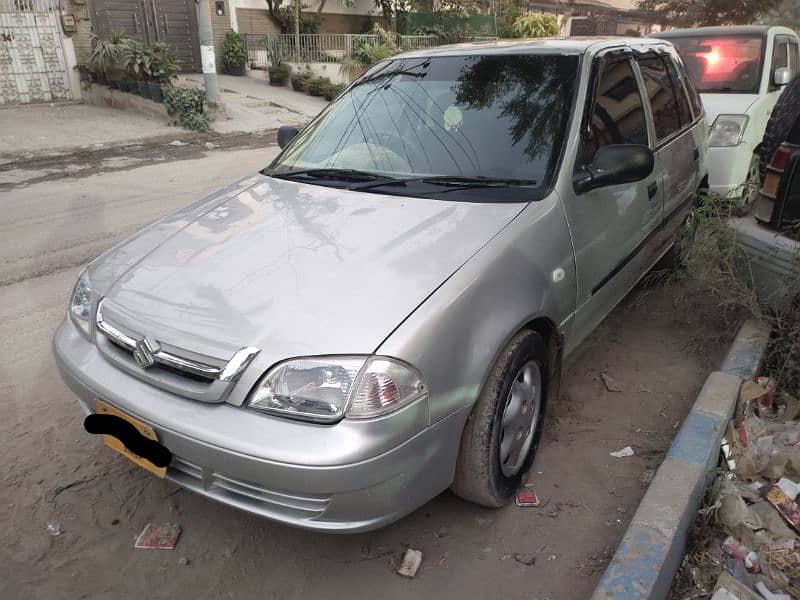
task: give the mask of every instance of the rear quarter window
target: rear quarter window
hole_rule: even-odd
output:
[[[660,142],[680,131],[682,127],[682,119],[686,119],[686,115],[681,113],[688,113],[688,103],[684,105],[679,102],[679,97],[676,93],[677,81],[671,76],[666,64],[661,56],[649,56],[637,58],[652,109],[657,141]]]

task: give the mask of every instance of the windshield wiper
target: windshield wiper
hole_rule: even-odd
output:
[[[411,77],[423,78],[427,75],[427,71],[420,73],[413,71],[416,69],[426,67],[430,65],[430,59],[426,59],[422,63],[392,70],[388,70],[385,68],[373,74],[358,81],[357,86],[373,82],[379,79],[391,77],[398,75],[405,75]]]
[[[315,179],[323,179],[366,182],[378,184],[395,181],[395,179],[386,177],[379,174],[354,169],[338,168],[314,168],[312,169],[307,169],[274,173],[265,172],[265,174],[271,177],[283,179],[293,179],[296,177]]]
[[[451,176],[438,176],[407,178],[387,178],[382,181],[371,181],[352,185],[348,189],[355,190],[368,190],[372,188],[388,186],[406,186],[410,183],[415,183],[419,182],[434,185],[461,189],[481,187],[492,187],[533,186],[537,184],[536,180],[497,178],[482,176]]]
[[[533,186],[537,184],[537,180],[529,179],[499,178],[483,176],[463,176],[447,175],[445,176],[423,177],[418,180],[431,184],[463,188],[464,187],[499,187],[522,186]]]

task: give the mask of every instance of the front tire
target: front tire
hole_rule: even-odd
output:
[[[530,466],[542,433],[548,388],[547,348],[541,336],[536,331],[524,330],[515,335],[497,359],[464,429],[455,477],[451,490],[465,500],[488,507],[502,507],[515,494],[523,475]]]

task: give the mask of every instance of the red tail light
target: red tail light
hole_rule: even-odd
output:
[[[784,146],[780,146],[776,151],[773,156],[769,164],[769,167],[782,172],[786,167],[791,153],[789,148]]]

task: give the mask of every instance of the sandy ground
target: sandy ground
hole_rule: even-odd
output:
[[[84,432],[78,404],[58,377],[50,351],[51,335],[63,316],[67,295],[83,264],[144,224],[198,196],[262,166],[275,153],[275,147],[248,149],[225,149],[172,156],[167,148],[164,162],[135,164],[90,175],[88,170],[42,180],[28,167],[0,192],[0,424],[0,598],[52,599],[203,598],[318,599],[337,598],[434,598],[575,599],[589,597],[645,490],[639,479],[658,464],[706,376],[722,359],[733,330],[725,327],[711,302],[684,285],[643,287],[627,298],[566,364],[562,396],[552,408],[545,437],[529,478],[547,504],[540,509],[511,507],[495,511],[475,507],[445,493],[396,524],[376,532],[350,536],[334,536],[295,530],[221,506],[145,473]],[[151,521],[177,521],[184,530],[176,551],[134,550],[133,538]],[[424,552],[423,567],[414,581],[394,574],[396,562],[408,545]],[[604,371],[622,385],[623,392],[608,392],[599,377]],[[615,460],[608,453],[629,445],[636,451],[633,457]],[[63,532],[56,537],[47,532],[47,522],[56,522]]]

